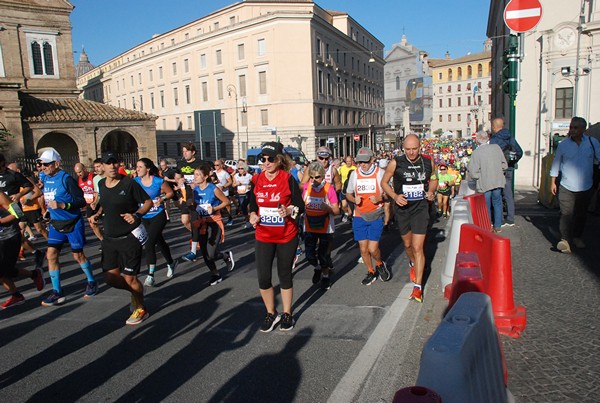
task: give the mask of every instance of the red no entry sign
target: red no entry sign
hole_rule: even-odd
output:
[[[357,133],[354,137],[355,142],[356,141],[359,141],[360,139],[360,137]]]
[[[507,26],[513,31],[520,33],[528,31],[534,28],[539,22],[542,16],[542,7],[539,0],[511,0],[504,9],[504,20]]]

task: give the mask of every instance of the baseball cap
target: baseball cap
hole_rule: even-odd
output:
[[[370,162],[371,159],[374,155],[372,150],[366,147],[361,147],[363,148],[360,148],[356,156],[355,161],[358,162]]]
[[[279,154],[283,154],[284,153],[283,146],[281,143],[277,142],[267,142],[262,146],[261,153],[263,155],[274,157]]]
[[[316,154],[320,157],[328,157],[332,156],[332,152],[331,151],[328,147],[324,146],[320,146],[322,147],[319,147]]]
[[[106,151],[108,152],[103,153],[101,160],[103,161],[101,162],[106,164],[119,162],[119,160],[114,152],[110,151]]]
[[[38,161],[44,163],[48,163],[57,161],[61,161],[61,157],[59,153],[56,150],[52,149],[47,149],[49,150],[45,150],[37,160]]]
[[[447,168],[447,164],[443,162],[440,162],[438,166],[438,168],[445,167]]]

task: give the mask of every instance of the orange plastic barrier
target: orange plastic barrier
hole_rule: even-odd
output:
[[[492,232],[492,226],[487,205],[485,200],[485,196],[482,192],[470,195],[464,197],[464,199],[468,201],[470,206],[471,215],[472,215],[473,224]]]
[[[440,396],[432,390],[424,387],[418,386],[413,386],[398,390],[395,394],[393,399],[393,403],[441,403],[442,401]]]
[[[448,309],[452,307],[460,295],[466,292],[484,292],[483,276],[481,271],[480,264],[477,254],[473,252],[458,252],[456,257],[454,273],[452,283],[447,285],[444,290],[444,297],[449,300]]]
[[[513,295],[512,266],[510,240],[480,227],[470,224],[463,224],[461,230],[459,252],[474,252],[478,256],[483,277],[483,291],[490,296],[497,329],[499,333],[518,339],[526,326],[526,307],[515,305]]]

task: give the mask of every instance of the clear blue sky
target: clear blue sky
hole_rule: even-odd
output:
[[[346,12],[381,41],[388,51],[394,43],[399,42],[404,30],[410,43],[429,53],[430,57],[442,58],[447,50],[454,57],[483,51],[489,6],[489,1],[481,0],[316,0],[321,8]],[[76,7],[71,16],[73,28],[73,48],[78,52],[84,46],[92,64],[98,65],[148,39],[154,34],[160,34],[202,17],[223,7],[233,4],[234,0],[69,0]],[[76,53],[74,60],[78,61],[80,53]],[[128,15],[138,15],[129,19]]]

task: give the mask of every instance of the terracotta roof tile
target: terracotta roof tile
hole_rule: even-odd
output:
[[[468,55],[467,55],[454,59],[429,59],[429,63],[431,67],[442,67],[450,65],[465,63],[481,60],[491,59],[491,51],[482,52]]]
[[[153,115],[130,110],[88,100],[84,100],[76,98],[58,98],[42,99],[29,96],[24,96],[21,101],[23,107],[22,116],[25,121],[32,122],[72,122],[95,121],[136,121],[155,120],[157,117]]]

